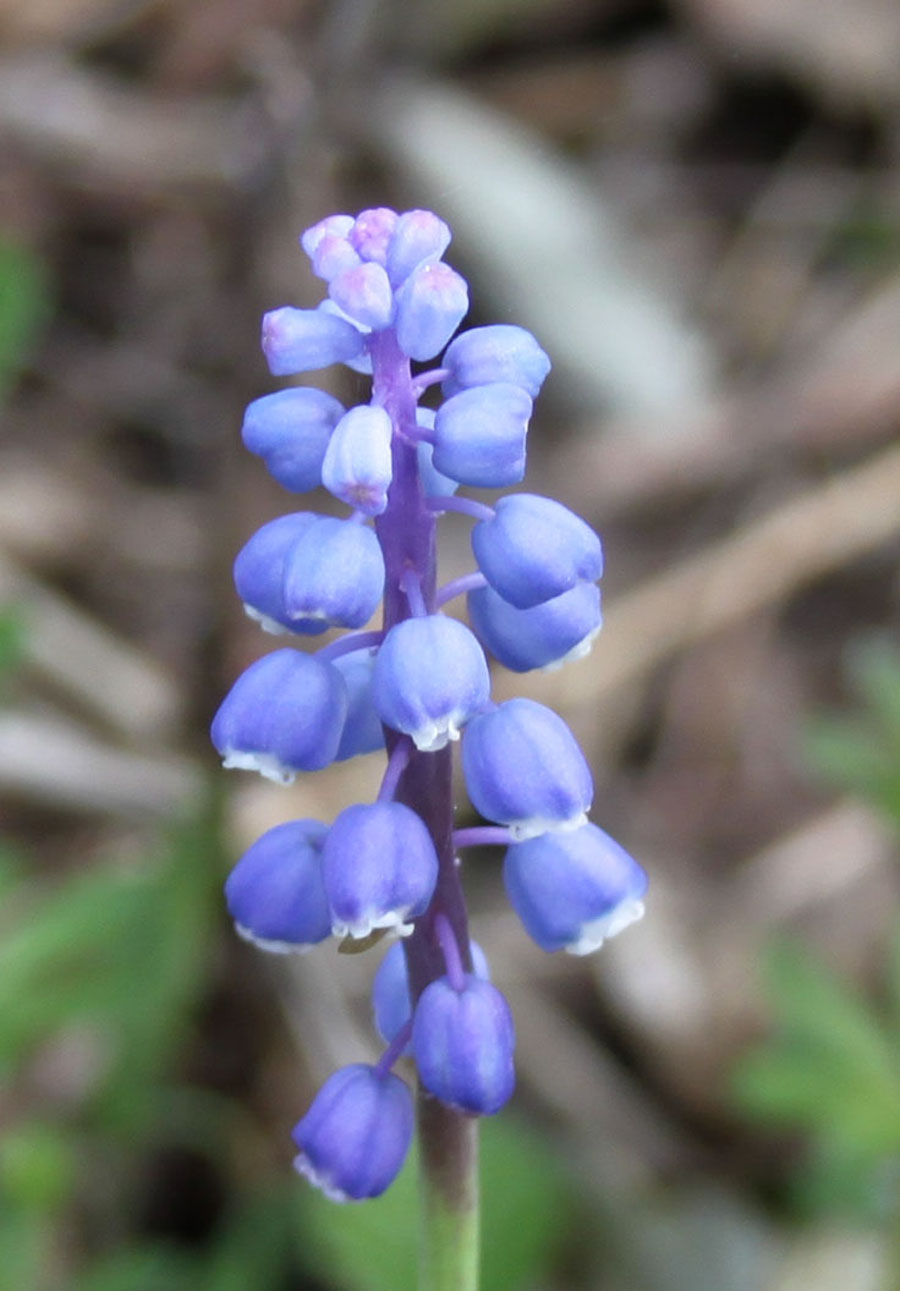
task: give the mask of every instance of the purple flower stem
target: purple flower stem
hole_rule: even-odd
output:
[[[381,1077],[386,1076],[403,1052],[411,1036],[413,1024],[413,1020],[411,1016],[397,1033],[375,1066],[375,1073]]]
[[[450,374],[449,369],[441,368],[428,371],[417,375],[413,380],[413,387],[416,397],[420,397],[423,392],[431,386],[439,383],[446,379]]]
[[[462,962],[458,945],[452,929],[444,914],[438,914],[435,919],[435,931],[444,956],[447,976],[451,986],[458,994],[465,988],[465,972]]]
[[[374,522],[385,560],[384,632],[415,613],[402,578],[406,570],[415,572],[425,609],[434,611],[436,586],[436,515],[427,505],[421,485],[416,448],[399,433],[401,427],[415,424],[416,396],[408,359],[400,350],[393,332],[388,330],[373,337],[370,348],[373,362],[373,402],[387,409],[396,431],[392,441],[393,475],[386,509]],[[426,1284],[442,1285],[454,1243],[461,1250],[457,1259],[474,1268],[477,1237],[478,1186],[477,1121],[424,1094],[420,1085],[417,1104],[424,1206],[423,1270]],[[428,826],[440,864],[433,901],[404,943],[413,1005],[431,982],[444,974],[444,958],[436,931],[436,918],[442,914],[452,930],[466,970],[471,971],[467,915],[452,843],[453,813],[451,752],[449,748],[427,754],[414,749],[398,781],[394,799],[412,808]],[[394,730],[384,728],[389,757],[400,737]]]
[[[487,585],[487,581],[481,572],[475,571],[469,574],[464,575],[445,584],[437,591],[434,602],[435,608],[439,608],[453,599],[470,591],[479,589]]]
[[[332,641],[314,653],[323,662],[330,662],[341,656],[360,650],[379,646],[384,637],[384,632],[379,630],[348,633]]]
[[[454,848],[460,849],[483,846],[508,846],[514,841],[511,831],[503,826],[476,826],[453,831],[452,837]]]
[[[401,585],[413,614],[417,617],[425,617],[428,612],[424,599],[418,574],[411,568],[407,568],[404,572],[401,579]]]
[[[398,782],[409,762],[413,747],[411,740],[407,737],[401,736],[395,744],[390,754],[387,765],[377,796],[377,802],[391,801],[395,794]]]
[[[492,520],[495,513],[493,509],[468,497],[453,496],[439,496],[426,499],[425,504],[428,509],[436,513],[442,513],[451,511],[466,515],[477,520]]]

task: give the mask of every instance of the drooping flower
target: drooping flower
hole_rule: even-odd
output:
[[[411,1143],[414,1117],[410,1090],[398,1076],[365,1064],[355,1064],[338,1070],[326,1081],[304,1118],[294,1127],[293,1138],[299,1150],[294,1167],[333,1201],[357,1201],[380,1196],[399,1174]]]
[[[623,848],[594,824],[586,824],[574,832],[545,834],[511,846],[506,853],[504,876],[509,899],[531,937],[546,951],[565,949],[577,956],[590,953],[642,916],[648,876]]]
[[[574,829],[584,823],[593,795],[593,782],[587,762],[568,726],[557,714],[545,706],[523,697],[508,701],[474,718],[466,729],[462,750],[463,771],[470,798],[477,810],[489,820],[508,826],[515,838],[523,839],[556,829]]]

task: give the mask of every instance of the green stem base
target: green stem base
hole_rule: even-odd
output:
[[[422,1221],[420,1267],[420,1291],[477,1291],[479,1267],[478,1121],[448,1108],[420,1090],[418,1097],[418,1119],[422,1192]]]

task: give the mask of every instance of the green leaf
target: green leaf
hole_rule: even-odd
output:
[[[45,1285],[51,1233],[43,1216],[5,1207],[0,1210],[0,1273],[2,1277],[2,1285],[26,1291]]]
[[[848,661],[849,681],[865,707],[850,718],[820,717],[810,723],[803,740],[807,761],[823,778],[836,786],[867,798],[900,825],[900,649],[880,636],[855,642]]]
[[[543,1140],[508,1114],[482,1122],[481,1166],[482,1224],[482,1285],[485,1291],[516,1291],[542,1278],[564,1239],[571,1205],[561,1165]],[[389,1190],[377,1200],[339,1207],[308,1189],[298,1197],[300,1252],[315,1272],[348,1291],[417,1291],[418,1203],[417,1162],[412,1158]]]
[[[220,1230],[204,1274],[195,1286],[203,1291],[248,1291],[252,1288],[286,1285],[285,1272],[290,1267],[293,1235],[294,1202],[293,1188],[289,1183],[278,1191],[255,1196],[230,1216]]]
[[[0,403],[6,397],[8,390],[25,359],[50,311],[46,271],[38,259],[27,249],[7,241],[0,241]]]
[[[77,1280],[73,1291],[197,1291],[197,1263],[194,1257],[161,1247],[135,1247],[96,1261]]]
[[[0,610],[0,680],[20,666],[25,654],[26,630],[24,611],[17,606],[5,605]]]
[[[102,1033],[102,1047],[109,1049],[114,1085],[107,1089],[104,1110],[111,1119],[130,1124],[143,1108],[141,1090],[158,1077],[189,1021],[190,1006],[204,988],[210,935],[218,904],[218,857],[214,834],[205,818],[176,829],[166,847],[127,870],[105,868],[72,877],[50,893],[28,888],[6,905],[0,917],[7,926],[0,944],[0,1066],[14,1067],[44,1036],[63,1026],[85,1025]]]
[[[807,1172],[811,1195],[860,1198],[874,1194],[876,1172],[900,1154],[900,1046],[889,1022],[878,1017],[866,1002],[806,950],[789,942],[772,947],[766,961],[767,993],[775,1022],[772,1038],[744,1058],[734,1076],[734,1092],[746,1111],[772,1123],[793,1126],[813,1132],[813,1162],[828,1159],[835,1179],[832,1193],[817,1179],[815,1163]]]
[[[0,1142],[0,1196],[11,1206],[37,1213],[53,1213],[63,1206],[74,1190],[76,1174],[75,1156],[72,1145],[62,1128],[31,1120],[8,1129]]]

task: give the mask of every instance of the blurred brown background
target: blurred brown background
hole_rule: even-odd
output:
[[[228,575],[233,554],[259,524],[294,505],[238,447],[243,405],[273,387],[257,345],[262,310],[321,299],[296,236],[326,213],[375,205],[435,208],[455,229],[448,260],[471,280],[472,322],[515,321],[533,331],[555,361],[532,427],[528,488],[557,496],[599,528],[606,546],[605,627],[590,659],[553,674],[496,678],[499,694],[525,693],[559,708],[590,752],[598,788],[593,816],[647,865],[653,886],[646,920],[586,962],[537,952],[506,908],[494,855],[469,867],[473,922],[519,1024],[520,1107],[566,1166],[584,1208],[581,1229],[521,1285],[622,1290],[888,1287],[898,1176],[888,1127],[872,1132],[887,1154],[888,1205],[871,1213],[796,1202],[795,1181],[811,1148],[801,1125],[762,1126],[735,1100],[733,1074],[772,1024],[763,967],[773,935],[813,949],[852,993],[879,1000],[897,911],[897,849],[888,814],[849,753],[829,778],[808,750],[808,727],[823,710],[859,711],[846,661],[897,639],[900,516],[900,7],[882,0],[333,0],[0,0],[0,345],[8,349],[0,442],[0,596],[10,657],[0,708],[0,829],[14,863],[0,942],[15,970],[44,907],[85,873],[152,875],[158,841],[213,793],[203,938],[162,1064],[141,1078],[229,1106],[224,1159],[173,1129],[175,1103],[110,1149],[96,1118],[121,1039],[113,1013],[52,1003],[69,973],[64,934],[28,990],[46,991],[49,1018],[7,1045],[0,1122],[15,1129],[10,1216],[41,1143],[71,1170],[49,1206],[24,1205],[38,1255],[10,1287],[155,1288],[160,1249],[206,1259],[238,1197],[281,1185],[289,1173],[288,1129],[328,1070],[373,1051],[366,999],[371,963],[326,952],[274,967],[234,940],[219,908],[218,883],[244,844],[278,819],[332,813],[378,784],[378,757],[282,789],[218,772],[204,730],[227,684],[266,644],[236,605]],[[242,1287],[367,1286],[289,1255],[271,1272],[249,1259]],[[447,521],[446,578],[467,569],[466,527]],[[140,1248],[151,1263],[103,1282],[105,1262]],[[134,970],[133,1010],[157,957],[150,937]],[[332,370],[325,379],[346,399],[362,398],[361,378]],[[616,1221],[618,1255],[595,1239],[598,1213]]]

